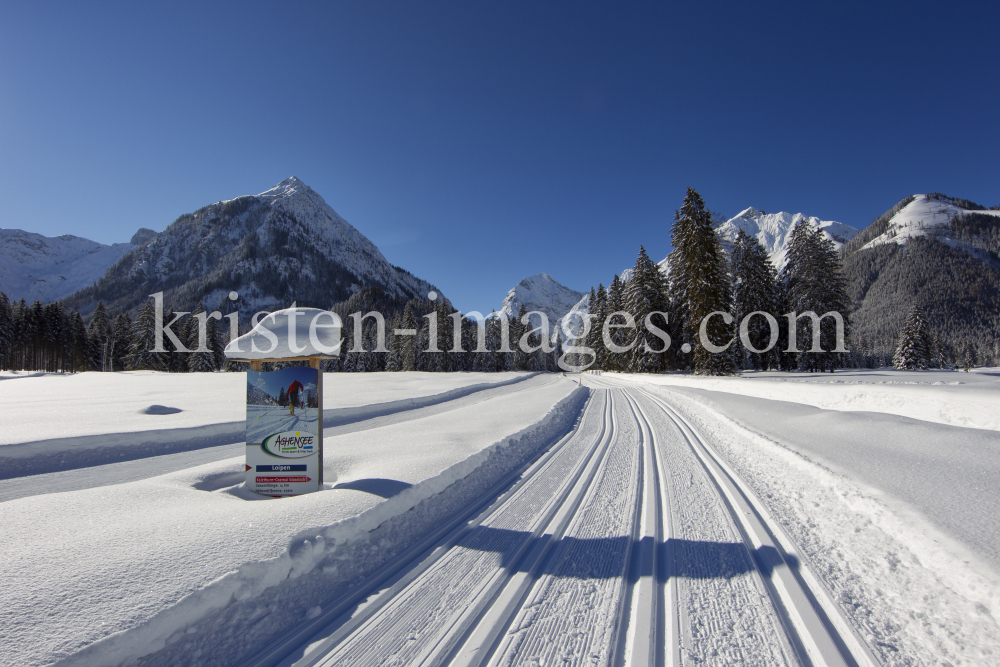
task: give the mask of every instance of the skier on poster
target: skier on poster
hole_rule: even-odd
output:
[[[298,398],[299,392],[303,390],[304,388],[302,384],[296,380],[290,384],[286,393],[288,401],[289,411],[289,416],[294,416],[294,407],[298,402]]]

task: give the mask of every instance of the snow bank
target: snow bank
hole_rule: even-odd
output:
[[[128,484],[24,498],[0,504],[0,524],[5,585],[0,592],[0,624],[8,641],[0,665],[35,665],[65,657],[68,665],[118,664],[161,649],[172,636],[195,628],[223,608],[255,598],[270,588],[330,564],[354,543],[362,543],[375,556],[399,547],[410,535],[404,522],[386,533],[374,548],[368,532],[444,491],[483,466],[500,474],[566,431],[579,412],[585,391],[556,376],[542,376],[526,386],[480,404],[390,426],[325,439],[328,491],[289,498],[248,502],[236,484],[242,476],[242,457]],[[423,517],[425,525],[433,525],[443,517],[433,513]],[[238,637],[243,646],[251,646],[252,638]],[[378,563],[372,556],[360,563]]]
[[[245,373],[206,373],[176,374],[145,371],[115,373],[2,375],[12,381],[0,382],[0,469],[0,479],[65,470],[244,441],[246,380]],[[531,373],[439,373],[357,374],[326,373],[324,377],[324,425],[333,426],[442,403],[484,389],[524,381]]]
[[[616,375],[622,379],[664,386],[681,386],[805,404],[820,408],[834,410],[881,412],[949,425],[1000,431],[1000,373],[958,373],[950,371],[880,371],[854,371],[831,374],[772,373],[748,374],[744,377],[711,377],[673,374],[667,375]]]

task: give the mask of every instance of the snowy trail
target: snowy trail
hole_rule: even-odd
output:
[[[752,579],[763,584],[793,654],[803,664],[838,666],[873,665],[877,662],[818,581],[797,558],[795,547],[748,489],[714,452],[708,442],[696,432],[689,422],[662,399],[641,390],[643,397],[659,408],[683,435],[687,445],[709,479],[724,507],[729,526],[737,531],[746,551],[753,559]],[[762,655],[745,654],[743,646],[732,645],[725,648],[733,650],[731,664],[780,664],[793,657],[786,652],[782,657],[775,650],[766,661]],[[718,641],[720,633],[725,638],[725,623],[709,624],[713,634],[699,638],[697,629],[688,618],[686,634],[692,648],[701,640]],[[753,604],[752,593],[746,589],[744,599],[732,598],[726,610],[731,614]],[[770,629],[762,623],[758,628],[742,627],[747,639],[762,639]],[[676,558],[672,564],[675,571],[687,564]],[[714,590],[714,602],[725,596]],[[745,624],[746,620],[734,617],[730,621]]]
[[[796,560],[794,547],[747,490],[684,418],[662,399],[638,389],[611,388],[611,383],[592,381],[608,388],[595,390],[578,429],[536,462],[513,488],[483,512],[394,573],[363,602],[346,610],[334,606],[293,644],[275,646],[248,664],[290,667],[343,665],[426,665],[499,666],[529,664],[646,665],[719,664],[865,666],[877,664],[815,578]]]

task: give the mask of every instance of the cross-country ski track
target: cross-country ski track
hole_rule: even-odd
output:
[[[346,596],[322,606],[323,612],[293,635],[257,653],[247,666],[365,665],[680,665],[684,664],[862,666],[879,664],[765,508],[682,415],[661,398],[641,389],[618,387],[609,379],[586,377],[593,393],[577,426],[524,471],[511,487],[484,507],[471,509],[458,525],[443,527],[433,543],[424,543]]]

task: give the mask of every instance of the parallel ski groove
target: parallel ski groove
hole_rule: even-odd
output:
[[[469,631],[479,611],[489,606],[515,571],[524,553],[543,537],[543,531],[589,469],[591,476],[597,468],[593,461],[602,459],[612,439],[612,405],[601,398],[597,402],[605,402],[597,437],[584,425],[516,488],[454,536],[431,560],[414,568],[420,571],[380,596],[382,600],[346,623],[308,659],[294,664],[405,664],[436,663],[440,654],[448,655],[453,646]],[[593,401],[583,419],[593,421],[595,409]],[[505,555],[511,562],[497,563],[497,554]],[[524,531],[526,525],[536,527],[530,535]]]
[[[837,609],[812,590],[789,563],[788,549],[782,545],[777,536],[781,534],[780,527],[774,525],[759,508],[752,495],[690,424],[663,400],[650,392],[640,389],[641,393],[657,404],[682,433],[688,445],[716,486],[747,549],[755,555],[754,562],[761,574],[783,626],[804,665],[835,667],[873,667],[878,664],[870,652],[851,634],[843,637],[844,622]]]
[[[620,427],[607,459],[574,521],[567,531],[557,559],[535,585],[529,598],[490,664],[504,665],[525,664],[610,664],[615,653],[621,608],[625,592],[625,577],[631,552],[638,502],[637,489],[641,481],[641,463],[636,421],[630,420]]]
[[[641,504],[636,514],[636,522],[633,538],[633,552],[626,581],[626,597],[622,605],[616,666],[650,667],[664,665],[666,633],[665,617],[667,613],[664,586],[666,579],[660,565],[663,555],[664,510],[663,488],[660,477],[656,436],[643,409],[624,389],[623,394],[629,402],[639,425],[641,437],[642,477]]]

